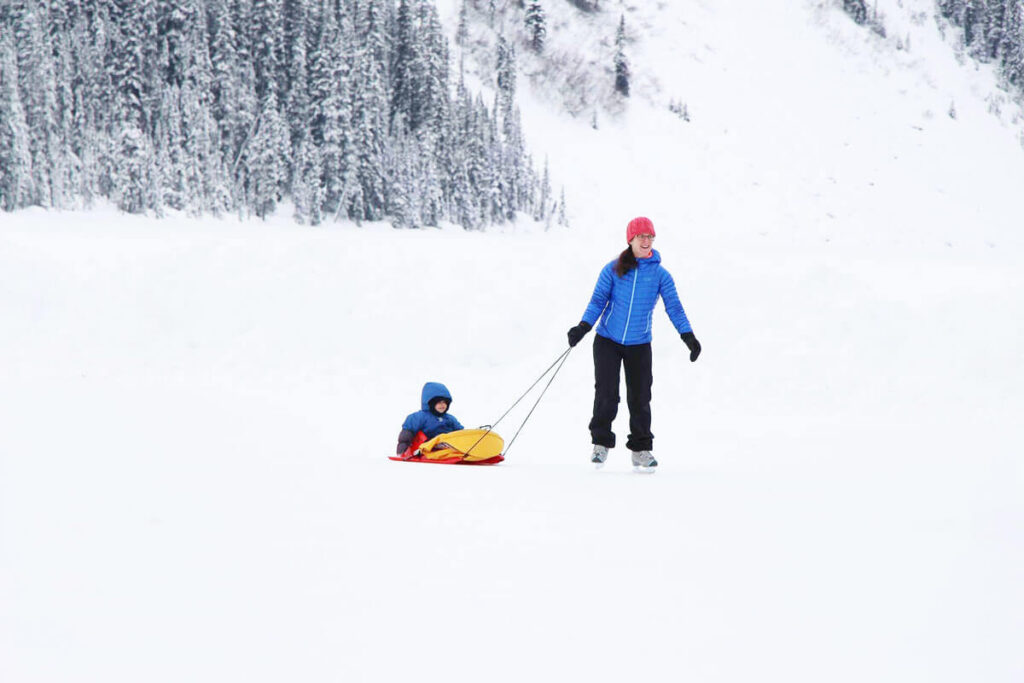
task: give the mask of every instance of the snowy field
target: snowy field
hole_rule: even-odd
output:
[[[634,48],[634,69],[656,72],[663,97],[686,97],[694,121],[683,124],[652,93],[598,129],[553,110],[544,91],[524,89],[524,121],[531,148],[548,151],[556,184],[565,183],[573,227],[546,231],[527,222],[478,234],[457,229],[397,231],[385,225],[301,227],[282,216],[266,223],[125,217],[111,211],[0,213],[0,679],[6,682],[351,681],[891,681],[1012,683],[1024,679],[1024,480],[1020,415],[1024,414],[1024,239],[1020,230],[1024,156],[1009,118],[986,111],[992,74],[957,64],[933,23],[906,23],[914,50],[901,53],[820,4],[733,1],[638,10],[650,33]],[[625,222],[648,214],[704,352],[694,365],[664,314],[654,320],[654,426],[658,473],[633,475],[622,447],[601,472],[588,464],[592,333],[575,349],[503,464],[487,469],[389,462],[399,427],[426,380],[444,381],[455,395],[452,411],[467,427],[493,422],[565,348],[565,332],[582,314],[600,267],[622,249]],[[885,3],[894,27],[928,2]],[[496,430],[509,439],[526,413],[523,408]],[[621,441],[628,429],[624,406],[616,425]]]

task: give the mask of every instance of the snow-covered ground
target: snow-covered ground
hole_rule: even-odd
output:
[[[4,682],[533,680],[1013,682],[1024,678],[1024,581],[1024,481],[1020,416],[1024,411],[1024,240],[1020,231],[1024,159],[1008,105],[998,117],[987,110],[992,74],[956,62],[932,20],[911,21],[927,1],[880,2],[894,28],[883,42],[827,4],[722,2],[673,2],[629,13],[642,35],[631,57],[650,85],[621,116],[601,116],[599,131],[553,108],[550,92],[520,84],[530,147],[548,152],[556,184],[565,183],[573,226],[566,230],[525,225],[472,234],[459,229],[396,231],[386,226],[296,227],[285,217],[264,223],[34,211],[0,215],[0,675]],[[601,472],[588,464],[592,334],[576,348],[501,467],[433,467],[387,461],[404,414],[416,410],[423,381],[445,381],[455,396],[452,412],[468,425],[491,423],[565,349],[565,331],[580,318],[600,267],[623,247],[624,224],[635,214],[648,214],[705,353],[693,365],[664,315],[654,320],[656,476],[633,475],[621,447]],[[685,124],[666,110],[668,98],[686,100],[693,120]],[[525,406],[497,428],[508,439],[525,415]],[[910,53],[891,45],[900,32],[913,32]]]

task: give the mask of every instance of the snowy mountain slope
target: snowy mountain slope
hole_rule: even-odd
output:
[[[569,199],[599,180],[588,176],[575,185],[571,179],[591,168],[609,174],[620,168],[627,177],[606,178],[607,186],[626,188],[634,202],[673,221],[721,230],[770,231],[777,229],[820,237],[869,236],[875,232],[908,240],[912,234],[944,241],[977,236],[991,242],[1017,235],[1015,218],[999,209],[1020,185],[1019,109],[1004,103],[1004,121],[988,114],[985,100],[997,97],[992,74],[956,64],[952,50],[939,39],[931,13],[920,27],[906,17],[919,14],[928,3],[907,3],[905,9],[886,8],[889,22],[911,37],[910,54],[853,23],[833,6],[718,3],[715,8],[681,2],[665,8],[653,18],[640,14],[632,23],[651,26],[651,35],[633,45],[634,72],[657,71],[662,108],[673,98],[688,102],[693,122],[670,127],[671,114],[637,107],[607,124],[613,131],[602,144],[570,146],[625,157],[605,166],[589,158],[572,158],[563,163],[554,152],[551,165],[557,178],[566,178]],[[527,107],[526,124],[540,149],[557,148],[556,126],[531,124]],[[674,164],[644,163],[645,140],[673,152]],[[946,233],[947,226],[971,226],[966,234]],[[959,103],[956,121],[946,115],[951,103]],[[730,203],[735,197],[743,198],[743,211]],[[751,31],[738,27],[737,16],[747,23]],[[637,166],[651,171],[636,179]],[[922,203],[935,209],[935,220]],[[714,203],[724,196],[727,207]]]
[[[1020,468],[1024,314],[1017,194],[1024,162],[1008,106],[1001,119],[986,110],[992,75],[959,65],[930,23],[913,24],[909,54],[855,26],[831,5],[681,2],[635,8],[634,72],[647,72],[651,90],[616,114],[573,118],[521,81],[524,125],[533,149],[548,149],[556,183],[565,182],[574,227],[567,231],[523,224],[482,234],[459,230],[399,231],[380,225],[303,228],[281,222],[146,220],[107,213],[63,214],[34,211],[0,215],[0,588],[0,675],[5,681],[338,680],[651,680],[1016,681],[1024,672],[1015,644],[1024,632],[1024,597],[1016,574],[1024,555]],[[575,350],[502,466],[476,470],[399,464],[384,459],[424,380],[444,380],[454,393],[453,413],[468,425],[493,422],[564,348],[565,331],[581,314],[600,266],[620,250],[625,221],[641,212],[655,219],[660,249],[706,351],[694,365],[663,315],[655,318],[654,430],[661,469],[653,478],[630,474],[621,448],[600,473],[587,465],[591,337]],[[668,98],[685,99],[694,118],[688,125],[666,110]],[[892,25],[928,3],[886,4]],[[526,413],[519,410],[497,429],[509,439]],[[453,33],[454,2],[442,14]]]

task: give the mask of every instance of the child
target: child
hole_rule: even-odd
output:
[[[442,383],[429,382],[424,385],[421,394],[421,410],[411,414],[404,421],[398,440],[396,454],[401,455],[408,453],[410,457],[414,450],[413,443],[419,431],[426,437],[420,443],[441,434],[464,429],[456,418],[447,412],[452,400],[450,393]]]

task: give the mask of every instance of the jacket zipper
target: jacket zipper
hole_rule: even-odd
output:
[[[627,313],[627,317],[623,333],[622,342],[621,342],[624,346],[628,330],[628,325],[631,317],[631,313],[639,271],[639,266],[634,271],[635,275],[631,293],[629,308]]]

